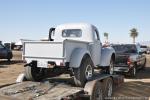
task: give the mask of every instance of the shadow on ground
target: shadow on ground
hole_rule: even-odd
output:
[[[148,97],[150,97],[150,83],[143,82],[139,81],[134,81],[136,82],[127,82],[121,85],[116,91],[113,96],[116,97],[124,97],[124,98],[128,97],[128,99],[120,99],[122,100],[149,100]],[[136,98],[137,96],[137,99]]]
[[[149,67],[150,65],[148,61],[146,68],[143,70],[138,70],[136,77],[134,78],[127,76],[125,76],[125,83],[123,83],[120,87],[116,89],[113,95],[113,97],[117,97],[117,100],[150,100],[150,67]]]
[[[9,61],[5,60],[1,60],[0,63],[0,68],[7,68],[8,66],[6,65],[18,64],[22,64],[24,62],[21,60],[13,60]]]

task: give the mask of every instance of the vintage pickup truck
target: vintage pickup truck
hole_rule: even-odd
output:
[[[50,28],[49,33],[49,41],[24,41],[23,44],[23,58],[26,63],[25,66],[25,76],[27,80],[38,81],[42,80],[45,76],[54,76],[65,73],[69,73],[74,79],[75,86],[79,86],[83,87],[88,80],[93,76],[94,72],[94,68],[99,68],[106,69],[106,73],[113,74],[114,69],[115,51],[112,47],[102,47],[102,44],[100,40],[99,33],[96,27],[93,25],[85,23],[71,23],[69,24],[65,24],[59,25],[55,28]]]

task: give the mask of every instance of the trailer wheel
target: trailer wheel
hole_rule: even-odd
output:
[[[94,81],[89,82],[85,85],[84,89],[85,93],[86,91],[90,97],[90,100],[104,100],[103,97],[103,93],[102,86],[101,82],[100,82],[96,80]]]
[[[93,75],[94,67],[93,69],[93,64],[90,58],[91,57],[85,57],[85,60],[84,57],[79,68],[75,68],[73,69],[74,77],[74,82],[76,86],[84,87],[85,84],[87,80],[91,78]]]
[[[92,92],[93,92],[91,96],[91,99],[89,100],[103,100],[103,96],[102,89],[100,82],[97,82],[95,85],[95,86]]]
[[[110,64],[106,70],[107,75],[108,74],[112,74],[110,75],[114,74],[114,62],[111,58]]]
[[[45,75],[44,74],[44,69],[36,67],[34,67],[26,66],[25,69],[25,76],[27,80],[32,81],[39,81],[43,79]]]
[[[104,95],[105,100],[107,97],[111,97],[112,96],[113,84],[113,80],[110,78],[106,78],[108,79],[104,79],[103,87]]]

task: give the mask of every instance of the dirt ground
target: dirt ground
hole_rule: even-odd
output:
[[[128,77],[125,78],[125,83],[124,83],[119,87],[117,88],[113,94],[113,98],[111,99],[118,100],[150,100],[149,98],[150,96],[150,55],[147,55],[147,61],[146,68],[145,70],[141,70],[138,72],[137,77],[133,79]],[[10,84],[15,83],[17,76],[24,71],[23,63],[21,59],[21,52],[19,51],[13,51],[14,56],[11,62],[7,62],[7,60],[0,60],[0,88],[6,85]]]
[[[13,51],[13,60],[12,58],[11,62],[6,61],[8,60],[2,60],[4,59],[0,60],[0,87],[4,85],[14,83],[16,81],[16,77],[21,73],[25,70],[24,69],[23,64],[21,58],[22,60],[21,53],[20,51]]]
[[[116,91],[115,91],[113,96],[116,97],[120,97],[121,99],[122,100],[150,100],[150,55],[145,56],[147,57],[147,61],[146,68],[145,70],[139,70],[137,74],[136,78],[133,79],[128,77],[125,78],[125,83],[123,84],[119,87],[118,87]]]

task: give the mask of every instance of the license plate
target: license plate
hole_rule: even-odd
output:
[[[44,61],[37,61],[37,67],[47,68],[48,66],[47,67],[48,63]]]

